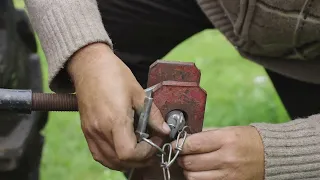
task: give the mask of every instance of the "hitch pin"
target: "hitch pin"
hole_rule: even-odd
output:
[[[152,90],[153,89],[149,88],[145,90],[146,96],[144,100],[144,105],[143,110],[140,115],[137,128],[136,131],[135,131],[138,136],[139,137],[138,142],[141,142],[144,138],[146,139],[150,136],[146,132],[147,127],[151,109],[153,101],[152,94]]]

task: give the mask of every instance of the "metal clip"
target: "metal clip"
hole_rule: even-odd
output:
[[[178,151],[182,151],[182,148],[186,140],[187,136],[188,133],[187,133],[186,129],[190,127],[186,126],[185,127],[184,126],[179,134],[178,133],[177,141],[175,149]],[[180,138],[181,140],[181,135],[183,134],[183,137],[181,141]],[[180,143],[178,142],[183,141]]]
[[[168,146],[168,151],[169,153],[167,155],[168,157],[166,161],[164,157],[165,155],[166,154],[162,154],[161,157],[161,165],[163,172],[164,180],[170,180],[171,178],[169,167],[166,165],[170,162],[171,162],[172,153],[172,149],[173,149],[171,144],[169,143],[168,143],[163,146],[162,150],[165,151],[165,150]]]
[[[168,168],[174,163],[182,150],[182,149],[187,137],[187,131],[185,129],[189,127],[187,126],[185,126],[179,133],[177,137],[177,138],[176,142],[177,141],[175,148],[175,150],[178,152],[176,152],[174,157],[172,159],[167,165]],[[183,137],[181,141],[181,136],[183,133]]]
[[[163,146],[162,150],[165,151],[167,147],[169,154],[168,152],[168,157],[166,161],[164,158],[165,157],[164,153],[161,157],[161,167],[163,171],[164,180],[169,180],[171,179],[170,172],[170,167],[176,160],[182,150],[183,146],[185,143],[187,137],[187,133],[186,128],[188,128],[188,126],[184,126],[180,132],[178,133],[176,147],[175,145],[175,150],[177,151],[173,158],[172,157],[173,148],[171,144],[172,143],[167,143]]]

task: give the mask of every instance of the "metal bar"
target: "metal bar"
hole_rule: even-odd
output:
[[[139,138],[139,142],[143,140],[144,138],[148,138],[150,136],[146,132],[149,118],[152,105],[153,101],[152,94],[152,89],[148,89],[146,92],[146,97],[145,97],[143,110],[140,115],[138,123],[138,127],[137,127],[136,131],[135,131]]]
[[[75,94],[57,94],[51,93],[53,94],[47,93],[33,93],[32,96],[32,111],[78,111],[78,107],[77,98]]]
[[[32,110],[32,94],[31,90],[19,90],[5,89],[1,89],[0,92],[0,111],[19,112],[19,113],[30,114]]]
[[[43,93],[34,93],[30,90],[3,89],[0,88],[0,111],[14,112],[16,113],[29,114],[33,111],[78,111],[77,99],[75,94],[65,94]]]

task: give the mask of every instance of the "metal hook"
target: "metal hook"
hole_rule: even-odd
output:
[[[187,136],[187,131],[185,129],[190,127],[186,126],[179,132],[179,133],[177,137],[177,141],[176,145],[175,150],[180,151],[182,151],[182,148],[186,140]],[[181,144],[179,143],[181,138],[182,133],[184,133]]]
[[[177,141],[175,149],[177,152],[170,162],[167,165],[168,168],[174,163],[182,150],[182,149],[187,137],[187,131],[184,130],[189,127],[187,126],[185,126],[179,133],[177,137]],[[182,138],[180,138],[182,134],[184,134],[182,140],[180,140]],[[181,143],[179,142],[181,141]]]
[[[171,179],[170,170],[167,168],[162,168],[163,170],[164,180],[170,180]]]
[[[162,149],[162,151],[166,151],[165,150],[167,146],[169,151],[168,152],[168,158],[166,162],[164,159],[165,154],[162,154],[161,159],[162,164],[160,165],[163,167],[167,167],[166,164],[166,163],[171,161],[172,152],[172,148],[173,149],[171,144],[169,143],[168,143],[164,145]]]
[[[165,157],[164,159],[165,154],[162,154],[161,159],[161,166],[163,170],[163,172],[164,180],[170,180],[171,178],[169,167],[167,166],[168,162],[171,162],[172,152],[173,149],[171,144],[169,143],[165,143],[162,149],[164,152],[165,150],[168,146],[168,152],[169,150],[168,157],[167,161],[165,161]]]

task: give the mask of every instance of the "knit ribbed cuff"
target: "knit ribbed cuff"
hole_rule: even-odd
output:
[[[277,124],[255,123],[250,125],[254,126],[259,131],[264,145],[265,157],[265,180],[280,180],[315,179],[320,179],[320,115],[316,115],[305,119],[299,119],[282,124]]]
[[[74,88],[69,76],[65,68],[65,64],[74,53],[83,47],[91,43],[100,42],[108,44],[112,49],[112,43],[104,27],[98,7],[95,0],[62,0],[40,1],[29,0],[29,7],[32,23],[36,29],[48,62],[50,87],[53,91],[66,92],[74,92]],[[42,4],[44,3],[36,5],[32,3],[44,2],[48,5]],[[44,7],[47,11],[43,11]]]

